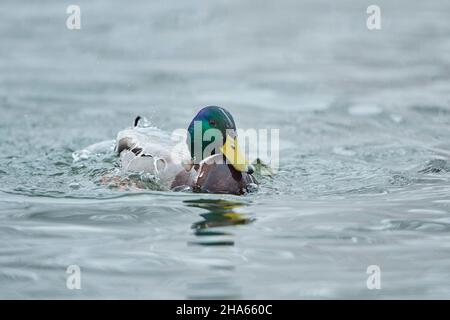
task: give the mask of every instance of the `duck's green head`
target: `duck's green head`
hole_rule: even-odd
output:
[[[191,156],[194,162],[198,163],[205,158],[213,154],[222,153],[228,162],[237,170],[241,172],[253,173],[253,168],[248,162],[243,154],[238,150],[236,127],[234,120],[229,111],[221,107],[215,106],[207,106],[199,111],[197,115],[192,120],[188,128],[188,133],[187,143],[190,150]]]

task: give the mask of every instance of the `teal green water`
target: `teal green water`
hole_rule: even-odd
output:
[[[131,4],[78,1],[82,11],[82,30],[69,32],[65,26],[67,2],[41,1],[37,3],[3,1],[0,19],[0,298],[14,298],[450,298],[450,82],[449,3],[443,0],[424,3],[417,1],[382,1],[382,30],[369,32],[365,26],[365,4],[354,1],[289,1],[276,2],[242,1],[197,2],[138,1]],[[263,178],[259,192],[241,197],[158,191],[152,182],[141,192],[119,191],[98,181],[104,174],[117,169],[117,159],[107,143],[89,158],[74,162],[72,154],[92,144],[114,139],[118,131],[130,126],[136,115],[146,116],[152,124],[165,131],[186,127],[199,107],[210,104],[225,106],[234,116],[239,128],[280,128],[280,170],[273,179]],[[75,264],[81,267],[81,290],[66,289],[66,267]],[[367,290],[367,266],[378,265],[381,270],[381,290]]]

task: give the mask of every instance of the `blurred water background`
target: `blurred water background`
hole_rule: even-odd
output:
[[[66,8],[73,1],[1,1],[0,12],[0,298],[248,298],[450,298],[450,1],[375,1],[381,8],[382,30],[369,31],[366,26],[368,1],[285,0],[281,1],[105,1],[76,0],[81,9],[81,30],[66,29]],[[141,192],[121,191],[98,182],[101,177],[118,166],[110,146],[75,162],[72,153],[94,143],[114,139],[118,131],[129,126],[136,115],[146,116],[153,125],[168,132],[186,127],[197,110],[204,105],[222,105],[232,112],[239,128],[280,128],[280,170],[274,179],[264,178],[258,193],[241,197],[169,192],[149,187]],[[76,263],[82,270],[82,290],[66,289],[66,267]],[[381,269],[381,290],[367,290],[367,266],[378,265]]]

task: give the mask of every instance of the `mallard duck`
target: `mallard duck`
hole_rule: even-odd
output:
[[[214,106],[209,106],[200,110],[190,123],[187,130],[186,139],[182,144],[175,144],[167,134],[155,128],[144,128],[139,126],[140,117],[136,118],[133,128],[119,132],[117,137],[115,150],[119,156],[122,170],[128,172],[146,172],[157,176],[161,183],[173,191],[190,190],[194,192],[235,194],[240,195],[254,189],[258,184],[253,174],[255,169],[249,164],[244,155],[239,151],[237,139],[236,125],[232,116],[225,108]]]

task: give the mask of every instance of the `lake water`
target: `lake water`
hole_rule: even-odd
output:
[[[237,298],[314,298],[450,298],[450,1],[375,1],[381,8],[381,30],[368,31],[366,25],[368,3],[357,1],[135,1],[127,3],[105,1],[75,1],[81,8],[81,30],[66,29],[66,7],[74,1],[3,1],[0,13],[0,298]],[[274,179],[262,178],[259,192],[240,197],[160,191],[150,187],[140,192],[120,191],[98,182],[101,177],[117,167],[117,159],[109,147],[76,162],[71,154],[93,143],[114,139],[118,131],[130,126],[136,115],[146,116],[153,125],[168,133],[177,128],[186,128],[196,111],[204,105],[222,105],[232,112],[239,128],[280,128],[280,168]],[[81,267],[81,290],[68,290],[66,284],[68,265]],[[370,264],[380,267],[381,290],[369,290],[366,284]]]

